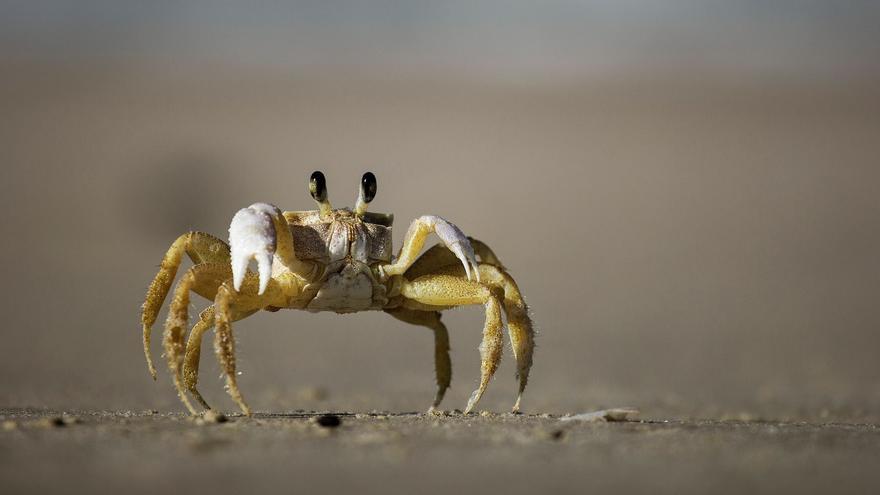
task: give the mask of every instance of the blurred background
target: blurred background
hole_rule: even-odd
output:
[[[539,326],[538,351],[524,404],[526,412],[573,412],[607,406],[638,405],[647,417],[681,416],[869,420],[880,419],[880,230],[880,5],[865,1],[627,1],[271,2],[4,1],[0,7],[0,160],[2,164],[0,406],[182,410],[163,366],[156,385],[149,378],[141,351],[139,306],[161,258],[176,236],[193,228],[224,237],[234,211],[259,200],[292,210],[313,208],[306,182],[312,170],[324,170],[334,206],[353,205],[361,173],[371,169],[380,179],[372,209],[396,214],[396,248],[411,219],[425,212],[442,215],[493,247],[521,285]],[[256,410],[324,409],[422,411],[434,394],[432,336],[377,312],[349,316],[280,312],[262,313],[236,324],[243,394]],[[448,313],[454,373],[445,408],[462,408],[478,379],[482,309],[466,308]],[[507,411],[516,396],[510,348],[481,407]],[[202,363],[202,392],[221,410],[234,411],[207,342]],[[191,315],[208,303],[197,299]]]

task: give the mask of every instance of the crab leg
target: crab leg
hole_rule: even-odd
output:
[[[477,240],[471,239],[475,251],[480,258],[479,272],[483,282],[502,289],[504,293],[503,304],[511,346],[517,363],[517,376],[519,383],[517,398],[511,411],[519,412],[522,396],[528,381],[534,349],[534,331],[528,308],[514,279],[506,272],[501,263],[488,246]],[[467,275],[454,255],[442,245],[438,244],[425,252],[405,273],[405,278],[414,279],[430,274],[441,274],[463,277]]]
[[[226,387],[229,394],[246,415],[250,415],[250,409],[244,401],[238,388],[236,374],[236,364],[234,350],[234,341],[230,324],[230,300],[233,296],[227,285],[218,290],[218,297],[215,303],[215,352],[223,370],[226,376]]]
[[[215,335],[214,344],[215,352],[226,377],[226,387],[228,393],[246,415],[251,415],[250,409],[243,399],[237,384],[235,346],[231,325],[235,315],[247,313],[269,306],[284,306],[286,299],[283,290],[277,281],[273,279],[267,283],[265,293],[258,292],[262,281],[259,276],[249,272],[244,278],[240,291],[236,291],[233,287],[232,280],[226,282],[219,288],[214,302],[215,314]]]
[[[533,359],[534,345],[534,331],[528,308],[513,278],[502,269],[492,265],[480,264],[480,274],[485,283],[503,290],[503,306],[507,322],[507,327],[511,345],[517,364],[518,392],[516,401],[512,409],[514,413],[519,412],[522,396],[526,387]],[[449,265],[435,273],[463,276],[461,267],[456,265]]]
[[[186,396],[182,378],[183,346],[183,333],[188,326],[189,314],[190,292],[195,292],[206,297],[211,297],[216,294],[218,288],[230,274],[229,266],[224,263],[202,263],[191,268],[179,280],[173,296],[165,324],[164,341],[165,354],[171,374],[181,400],[191,413],[196,414],[196,411]]]
[[[150,285],[142,309],[143,345],[146,359],[151,376],[156,380],[156,371],[150,350],[151,330],[160,309],[170,289],[178,270],[184,251],[194,263],[217,262],[228,264],[230,259],[229,246],[223,241],[203,232],[190,232],[180,236],[171,246],[166,253],[161,263],[159,271]]]
[[[516,374],[519,383],[517,398],[512,410],[515,413],[519,412],[522,396],[526,387],[533,359],[534,345],[534,331],[528,308],[515,282],[511,276],[498,267],[486,265],[480,265],[480,274],[487,283],[500,287],[504,293],[504,307],[511,346],[517,363],[517,370]]]
[[[465,274],[459,260],[453,252],[440,242],[427,250],[408,268],[404,274],[406,278],[411,280],[428,274],[435,273],[438,269],[450,266],[455,266],[461,269],[463,274]],[[504,268],[502,264],[494,252],[484,243],[472,237],[468,237],[476,255],[479,259],[479,266],[486,264],[492,265],[503,270]]]
[[[211,409],[197,388],[202,341],[204,333],[213,328],[215,319],[214,307],[212,304],[200,314],[200,319],[193,327],[190,333],[187,341],[182,371],[183,377],[183,383],[186,388],[201,405],[206,409]],[[243,313],[233,313],[231,316],[233,321],[237,321],[253,314],[256,310]]]
[[[193,326],[186,344],[182,375],[183,375],[183,383],[186,388],[201,405],[206,409],[212,409],[206,401],[197,388],[198,378],[198,366],[200,359],[201,344],[203,334],[214,326],[214,310],[213,306],[209,306],[200,315],[199,321]]]
[[[469,240],[459,228],[453,224],[438,216],[426,215],[414,220],[407,233],[399,256],[395,263],[381,268],[386,276],[401,275],[413,264],[421,251],[428,235],[433,232],[437,234],[445,245],[460,261],[463,266],[469,281],[473,275],[478,282],[480,280],[478,266],[473,248]]]
[[[449,354],[449,338],[447,329],[441,320],[441,314],[436,311],[420,311],[401,307],[387,310],[388,314],[404,322],[427,327],[433,330],[435,338],[435,370],[438,389],[429,412],[433,412],[438,407],[451,383],[451,362]]]
[[[401,290],[401,295],[418,303],[432,306],[449,307],[478,304],[485,305],[486,317],[483,333],[483,339],[479,349],[481,356],[481,377],[479,386],[472,394],[464,412],[471,412],[482,396],[500,362],[502,351],[502,325],[501,310],[503,293],[500,289],[452,275],[436,274],[421,277],[413,281],[404,281]]]

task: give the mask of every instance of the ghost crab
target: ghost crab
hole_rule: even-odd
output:
[[[396,260],[392,262],[391,245],[393,215],[366,212],[378,188],[373,173],[364,173],[355,209],[333,209],[328,199],[325,177],[321,172],[313,172],[308,187],[318,206],[318,210],[283,212],[272,204],[256,203],[235,213],[229,228],[229,244],[208,234],[194,231],[180,236],[169,248],[149,288],[142,308],[143,344],[149,371],[155,380],[156,374],[150,351],[151,328],[175,278],[184,253],[195,263],[176,284],[164,329],[164,352],[179,397],[191,414],[199,414],[187,395],[188,391],[204,408],[211,409],[197,389],[201,343],[204,333],[214,327],[214,350],[224,373],[228,393],[246,415],[251,414],[236,382],[236,362],[231,324],[261,310],[276,311],[283,308],[344,313],[379,309],[404,322],[429,328],[434,332],[437,389],[430,411],[437,409],[451,381],[448,334],[439,312],[458,306],[481,304],[485,306],[480,383],[468,402],[464,413],[469,413],[480,399],[499,364],[502,350],[502,311],[506,314],[508,333],[516,361],[519,389],[513,412],[518,412],[532,362],[534,335],[527,307],[516,284],[488,245],[464,235],[459,228],[438,216],[428,215],[413,220]],[[184,344],[191,291],[214,302],[199,315]],[[419,256],[427,237],[434,232],[442,241]],[[256,262],[257,272],[247,270],[252,259]]]

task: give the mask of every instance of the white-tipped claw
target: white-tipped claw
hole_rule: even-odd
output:
[[[474,250],[468,238],[458,227],[442,218],[434,216],[429,218],[434,225],[434,230],[447,247],[450,249],[461,262],[464,267],[466,275],[469,281],[474,279],[480,283],[479,267],[476,258]]]
[[[239,292],[251,260],[256,260],[259,277],[259,290],[258,294],[262,295],[265,291],[271,278],[273,256],[276,248],[276,233],[271,213],[277,208],[263,203],[257,203],[247,208],[239,210],[233,218],[229,229],[231,256],[231,264],[233,275],[233,285],[235,290]]]
[[[474,251],[469,241],[465,239],[465,244],[458,242],[452,245],[450,248],[463,265],[465,269],[466,274],[469,281],[472,280],[472,272],[473,274],[473,278],[478,282],[480,282],[479,268]]]

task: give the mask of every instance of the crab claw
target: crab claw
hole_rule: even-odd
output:
[[[427,216],[425,219],[445,245],[461,262],[464,267],[468,280],[472,280],[472,276],[478,282],[480,282],[480,277],[478,265],[474,250],[469,239],[457,226],[438,216]]]
[[[265,203],[255,203],[249,207],[239,210],[232,219],[229,229],[229,234],[234,290],[239,291],[251,260],[256,260],[259,276],[259,289],[258,294],[262,295],[265,291],[271,278],[273,256],[276,249],[276,233],[272,215],[276,212],[277,208]]]

